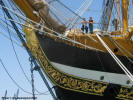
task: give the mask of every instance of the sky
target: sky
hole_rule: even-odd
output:
[[[31,92],[32,89],[31,86],[24,76],[19,65],[14,52],[11,41],[6,38],[0,33],[0,59],[2,59],[3,62],[5,66],[10,74],[21,87],[25,90],[29,92]],[[0,100],[1,100],[1,97],[3,97],[5,93],[6,89],[7,91],[7,96],[9,97],[14,96],[14,95],[17,91],[18,88],[12,81],[8,76],[4,69],[3,68],[1,64],[0,65]],[[21,46],[22,44],[18,43],[21,45],[19,46],[15,44],[14,45],[15,50],[22,66],[24,70],[24,71],[30,80],[31,80],[30,75],[30,68],[29,57],[25,49]],[[38,91],[43,93],[46,92],[47,92],[46,95],[37,95],[35,96],[39,99],[36,100],[53,100],[53,99],[48,91],[48,90],[41,78],[38,72],[34,72],[35,87]],[[89,9],[93,9],[97,11],[92,11],[90,10],[85,13],[82,17],[89,19],[89,17],[93,17],[93,18],[97,23],[98,21],[100,12],[102,7],[98,4],[102,4],[102,0],[93,0],[93,2]],[[83,3],[84,0],[62,0],[64,4],[65,4],[70,7],[70,9],[76,10],[77,9],[80,7],[81,3]],[[19,96],[23,97],[30,97],[33,95],[29,94],[28,94],[19,89]],[[0,28],[0,32],[1,32],[2,32],[8,36],[8,31],[5,31],[1,26]],[[51,87],[53,86],[51,85],[50,85]],[[0,9],[1,11],[1,7]]]

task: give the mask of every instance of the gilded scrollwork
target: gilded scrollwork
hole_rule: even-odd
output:
[[[133,100],[133,89],[129,87],[121,87],[119,94],[118,93],[117,98],[124,99]]]
[[[35,35],[35,31],[34,33],[33,29],[29,28],[25,28],[24,30],[26,34],[27,44],[29,48],[33,54],[40,63],[43,69],[52,81],[57,85],[63,88],[69,89],[72,90],[81,92],[94,94],[99,95],[103,95],[104,91],[107,87],[108,84],[107,83],[103,83],[95,81],[82,79],[72,76],[66,74],[58,70],[50,63],[45,54],[41,48],[41,46],[39,44],[37,37]],[[32,40],[33,38],[34,40],[34,41]],[[29,25],[28,22],[27,24]]]
[[[86,80],[78,78],[76,78],[72,76],[66,74],[62,72],[61,72],[54,67],[53,66],[48,60],[45,55],[41,49],[35,48],[37,49],[32,49],[35,57],[38,59],[42,66],[42,67],[46,72],[52,81],[61,87],[68,89],[82,92],[94,94],[99,95],[103,95],[104,91],[107,87],[108,84],[106,83],[101,83],[96,81],[90,80]]]
[[[72,76],[60,71],[61,70],[56,69],[50,62],[47,58],[45,54],[41,48],[41,46],[40,46],[37,38],[34,31],[32,30],[34,29],[30,29],[26,28],[24,30],[26,34],[27,45],[31,51],[33,55],[34,55],[41,65],[42,68],[49,78],[52,80],[54,84],[66,89],[80,92],[91,94],[100,95],[102,96],[107,88],[108,84],[108,83],[101,82],[92,80],[81,79],[78,77]],[[117,98],[126,99],[133,99],[133,90],[130,88],[125,87],[121,87],[119,94],[118,93]],[[28,33],[32,34],[33,35],[28,35],[30,34]],[[33,37],[32,39],[31,36]],[[28,37],[30,36],[30,38]],[[34,37],[34,41],[33,39]]]

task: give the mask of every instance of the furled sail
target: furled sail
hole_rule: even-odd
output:
[[[30,3],[39,14],[42,19],[43,19],[46,26],[53,30],[57,32],[62,33],[64,32],[66,28],[65,25],[61,24],[53,19],[50,14],[50,10],[48,6],[48,3],[44,0],[29,0]]]
[[[29,4],[37,11],[35,12],[38,12],[40,19],[41,17],[44,22],[43,24],[47,27],[51,29],[52,30],[57,31],[55,32],[61,33],[65,32],[65,31],[67,28],[68,24],[70,24],[72,20],[70,19],[72,19],[76,16],[80,17],[80,16],[70,9],[60,1],[58,0],[28,0]]]

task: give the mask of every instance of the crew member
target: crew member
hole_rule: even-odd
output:
[[[82,22],[81,20],[82,25],[81,29],[84,33],[85,30],[85,33],[89,33],[88,32],[87,22],[85,18],[83,18]]]
[[[95,23],[92,18],[91,16],[88,21],[89,25],[89,29],[91,34],[93,34],[93,23]]]
[[[115,29],[116,32],[118,28],[119,21],[115,18],[116,19],[113,19],[112,23]]]

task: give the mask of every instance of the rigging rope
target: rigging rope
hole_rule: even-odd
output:
[[[59,11],[53,6],[47,3],[46,4],[50,7],[58,14],[66,20],[68,20],[68,18]]]
[[[78,13],[79,16],[82,16],[92,3],[94,0],[89,1],[91,0],[87,0],[84,2],[84,6],[77,10],[79,11],[75,12]],[[77,15],[74,20],[73,19],[73,23],[72,21],[68,28],[70,29],[74,27],[75,23],[78,21],[79,17]]]
[[[34,77],[33,70],[34,72],[33,63],[33,59],[31,58],[30,62],[31,62],[30,66],[31,64],[31,78],[32,86],[32,90],[33,100],[35,100],[35,92],[34,81]]]
[[[22,47],[22,45],[17,42],[16,41],[19,41],[18,39],[16,39],[16,37],[14,37],[15,38],[15,40],[12,39],[13,41],[16,44],[19,46]],[[6,28],[7,28],[6,25],[4,25],[5,22],[4,23],[0,21],[0,26],[2,26],[4,30]],[[8,37],[7,35],[6,36],[4,32],[0,32],[2,36],[3,35],[5,37],[10,40],[10,37]],[[11,28],[10,28],[10,31],[13,35],[16,35],[16,33],[13,30],[11,30]],[[6,32],[7,30],[5,30]],[[15,40],[17,40],[15,41]],[[8,25],[9,26],[9,25]],[[11,27],[11,26],[10,26]]]
[[[44,32],[50,35],[52,35],[64,40],[75,43],[76,44],[78,44],[84,47],[86,47],[90,49],[101,51],[103,51],[89,46],[87,46],[77,41],[71,39],[67,37],[65,37],[61,34],[57,33],[56,31],[52,30],[45,26],[41,26],[44,28],[50,30],[55,33],[57,34],[57,35],[46,32]],[[5,18],[8,20],[16,23],[27,27],[30,27],[26,25],[20,22],[18,22],[15,20],[9,19],[11,18]],[[29,28],[32,28],[38,31],[43,33],[44,31],[41,30],[36,28],[31,27]],[[36,24],[39,24],[35,22],[29,19],[31,23],[32,22]],[[0,16],[3,17],[1,14]],[[21,15],[21,17],[22,17],[22,16]]]
[[[89,35],[85,35],[93,41],[97,43],[98,43],[98,41]]]
[[[114,1],[115,0],[107,0],[106,5],[105,3],[104,8],[100,21],[100,23],[104,23],[100,25],[99,24],[99,28],[103,31],[107,31],[108,25],[110,24],[108,24],[110,19],[110,15],[113,7]]]
[[[0,62],[2,66],[3,67],[7,74],[15,85],[24,92],[29,94],[33,94],[32,93],[27,91],[20,86],[12,77],[9,73],[4,64],[1,58],[0,57]]]
[[[24,71],[24,70],[21,64],[16,51],[13,43],[12,40],[11,34],[9,30],[8,26],[7,24],[8,35],[9,33],[9,38],[10,38],[13,49],[14,52],[19,65],[22,72],[29,83],[31,83],[26,74]]]
[[[2,32],[0,32],[0,34],[4,36],[6,38],[10,40],[10,37],[9,37]],[[14,42],[17,46],[22,47],[23,47],[23,46],[19,44],[15,41],[13,39],[13,44]]]
[[[14,47],[13,40],[12,40],[11,34],[9,30],[10,30],[8,26],[7,22],[6,23],[7,24],[7,29],[9,34],[9,37],[13,48],[13,51],[14,51],[15,55],[18,62],[19,66],[27,81],[32,85],[31,81],[28,79],[28,77],[24,71],[24,70],[20,62],[18,55],[17,54],[16,50],[15,50],[15,47]],[[35,87],[35,91],[37,91],[39,93],[39,96],[41,94],[41,95],[45,93],[42,93],[37,90]],[[37,95],[38,95],[38,94]]]
[[[96,51],[97,56],[100,62],[104,72],[107,72],[107,71],[105,68],[101,58],[100,59],[99,52]],[[110,85],[112,89],[113,89],[115,94],[117,95],[119,92],[119,88],[115,88],[111,83]],[[107,78],[110,84],[111,82],[110,83],[110,78],[108,74],[109,73],[105,73],[107,74],[105,75]],[[116,69],[115,68],[115,70],[116,70]]]
[[[31,84],[31,83],[24,71],[21,64],[20,63],[19,58],[18,60],[18,56],[14,47],[12,38],[11,37],[10,31],[8,30],[10,30],[8,26],[8,24],[9,23],[5,22],[7,25],[7,27],[6,27],[8,31],[10,37],[9,38],[11,41],[14,52],[20,67],[22,72],[30,84]],[[35,94],[38,95],[42,95],[46,93],[42,93],[37,90],[38,89],[34,89],[40,94]],[[4,15],[4,17],[5,17],[5,16]],[[4,27],[5,27],[5,26],[4,25]]]
[[[129,55],[133,57],[133,54],[132,54],[128,51],[121,45],[115,40],[113,38],[109,37],[109,38],[113,43],[114,41],[114,43],[119,49],[126,57],[132,64],[133,62],[125,53],[125,52],[129,54]],[[122,51],[122,49],[123,49],[123,50]]]
[[[99,39],[102,44],[110,54],[114,59],[120,67],[125,73],[129,78],[132,82],[133,80],[133,76],[130,72],[125,66],[116,56],[106,44],[99,35],[99,33],[96,34],[96,35],[98,39]]]
[[[81,12],[81,10],[85,5],[86,3],[87,5],[87,1],[88,0],[84,1],[85,2],[81,4],[83,5],[79,6],[81,7],[77,9],[75,13],[79,14],[77,13]],[[70,26],[73,22],[78,16],[74,16],[75,17],[70,20],[69,18],[70,21],[66,24],[69,24],[66,26]]]
[[[4,9],[3,7],[4,12],[6,13],[7,17],[11,19],[11,20],[9,20],[11,24],[15,30],[18,36],[21,41],[25,46],[25,48],[27,51],[30,57],[34,57],[33,56],[29,51],[29,50],[26,45],[25,41],[22,36],[20,32],[17,27],[17,26],[12,20],[13,20],[7,9]],[[42,74],[43,74],[41,70],[38,71],[42,78],[45,83],[48,81],[45,82],[44,77]],[[4,5],[5,6],[2,0],[0,0],[1,5]],[[37,66],[38,65],[35,59],[34,64]],[[48,88],[50,93],[51,93],[51,88],[50,87]],[[48,84],[47,83],[47,85],[48,85]]]
[[[16,86],[24,92],[28,94],[32,94],[32,93],[27,91],[19,85],[16,81],[16,79],[15,81],[13,77],[12,77],[7,69],[4,64],[1,58],[0,57],[0,62],[3,68],[9,77]],[[46,91],[45,93],[49,92],[50,91]],[[48,94],[42,94],[45,95],[50,95]],[[39,94],[34,94],[37,95],[41,95]],[[51,90],[53,88],[52,86]]]
[[[15,9],[13,3],[12,5],[13,1],[9,1],[9,3],[12,9],[16,12],[16,8],[15,10],[16,7],[18,11],[18,8],[16,6]],[[12,14],[14,18],[20,22],[21,21],[20,18],[17,18],[19,17]],[[23,14],[22,13],[22,12],[19,11],[19,13]],[[9,8],[8,5],[7,7]],[[22,27],[22,26],[21,25],[21,27]]]
[[[21,15],[14,12],[10,9],[7,8],[7,7],[3,7],[5,8],[12,12],[16,14],[22,18],[26,18]],[[35,22],[29,19],[28,20],[36,24],[39,24]],[[1,5],[0,4],[0,6],[1,6]],[[39,25],[39,26],[40,26],[41,25]],[[45,28],[45,27],[44,26],[44,28]],[[55,31],[54,30],[54,32],[55,32]]]

